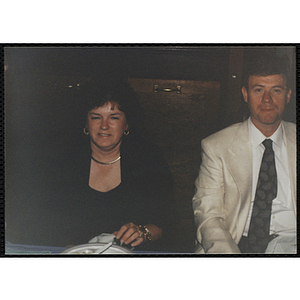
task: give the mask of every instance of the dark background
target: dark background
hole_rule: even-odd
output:
[[[97,78],[104,81],[115,76],[121,76],[127,78],[135,90],[145,110],[145,122],[151,137],[162,149],[172,171],[175,183],[176,207],[180,215],[180,223],[173,226],[178,232],[178,240],[174,241],[182,252],[193,252],[195,232],[191,202],[194,191],[194,184],[200,165],[201,139],[231,124],[244,120],[247,116],[247,110],[240,91],[241,76],[244,64],[257,52],[275,56],[288,55],[292,68],[292,77],[295,83],[295,46],[229,46],[208,46],[204,45],[188,46],[179,45],[175,46],[106,46],[79,46],[5,47],[5,155],[6,171],[5,175],[6,227],[6,236],[8,241],[14,243],[35,243],[34,234],[39,228],[27,230],[32,222],[30,211],[37,215],[41,214],[43,209],[43,201],[51,201],[52,179],[58,170],[57,157],[62,157],[81,147],[83,135],[82,117],[75,96],[82,85],[92,79]],[[182,94],[161,92],[153,93],[153,83],[171,86],[182,85]],[[293,96],[285,117],[289,121],[295,122],[296,117],[295,100],[295,87],[293,87]]]

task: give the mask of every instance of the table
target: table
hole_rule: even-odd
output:
[[[16,244],[6,243],[5,246],[5,255],[40,255],[59,254],[67,248],[64,247],[42,246],[36,245],[26,245]]]

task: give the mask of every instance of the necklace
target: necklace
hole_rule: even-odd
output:
[[[97,160],[92,156],[90,157],[96,162],[103,165],[108,165],[113,164],[120,160],[121,158],[121,156],[120,156],[114,160],[109,162],[101,162]]]

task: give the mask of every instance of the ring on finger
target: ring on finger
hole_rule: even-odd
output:
[[[143,232],[139,227],[137,232],[139,233],[139,237],[138,235],[137,239],[142,237],[143,236]]]

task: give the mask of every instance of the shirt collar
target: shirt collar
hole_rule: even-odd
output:
[[[252,122],[250,117],[248,120],[248,124],[249,130],[252,146],[253,148],[257,148],[267,137],[262,134],[260,130],[256,128],[254,124]],[[283,143],[283,131],[282,124],[281,122],[277,130],[274,132],[272,136],[271,136],[267,138],[271,139],[280,149]]]

